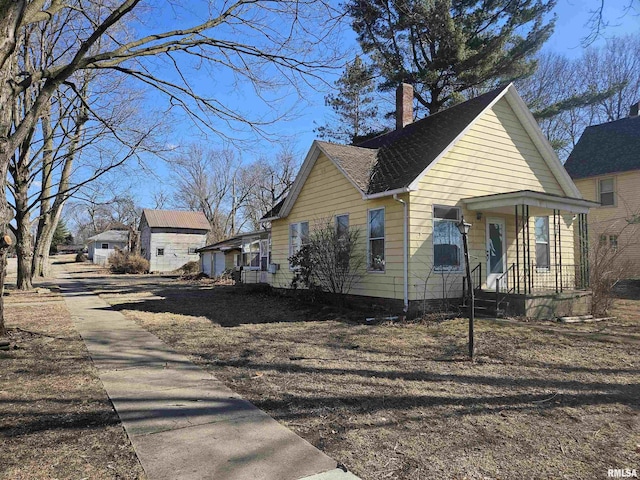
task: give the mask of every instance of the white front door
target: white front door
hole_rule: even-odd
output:
[[[488,217],[486,221],[486,239],[487,261],[487,289],[494,289],[495,285],[496,279],[506,271],[506,247],[505,220],[500,218],[494,218]]]

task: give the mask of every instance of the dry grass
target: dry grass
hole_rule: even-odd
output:
[[[637,354],[640,343],[639,300],[619,301],[618,320],[595,324],[573,325],[479,321],[476,331],[477,363],[466,361],[466,322],[460,319],[438,323],[365,326],[345,320],[326,308],[314,310],[272,295],[244,294],[242,290],[177,281],[158,283],[140,278],[124,280],[103,279],[95,284],[115,307],[222,379],[226,384],[365,479],[423,479],[427,478],[486,479],[606,478],[608,468],[640,468],[639,452],[640,362]]]
[[[0,352],[0,478],[13,479],[123,479],[144,478],[144,474],[130,443],[108,399],[83,343],[73,325],[60,294],[10,291],[5,300],[7,325],[11,342],[19,348]]]

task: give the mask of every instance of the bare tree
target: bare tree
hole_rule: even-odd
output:
[[[175,175],[175,189],[174,202],[176,206],[196,211],[202,211],[211,224],[210,241],[218,241],[233,233],[237,227],[233,224],[233,214],[235,198],[234,186],[237,174],[240,170],[240,159],[232,149],[216,150],[207,150],[203,146],[194,144],[189,147],[186,153],[178,156],[171,161],[170,167]]]
[[[169,98],[172,106],[183,109],[188,115],[222,134],[235,122],[242,122],[260,133],[269,119],[248,120],[231,105],[225,104],[222,98],[205,94],[189,81],[190,75],[180,65],[194,65],[227,69],[254,86],[258,96],[267,88],[284,83],[296,86],[301,77],[312,72],[317,75],[333,63],[335,50],[328,41],[328,34],[333,31],[329,22],[337,17],[331,5],[316,1],[293,1],[241,0],[211,4],[209,17],[204,20],[183,23],[170,30],[151,30],[140,22],[143,15],[135,16],[145,5],[139,0],[126,0],[105,4],[98,1],[77,1],[16,0],[0,3],[0,178],[5,179],[9,163],[48,109],[54,95],[64,84],[77,91],[82,90],[72,80],[76,72],[91,70],[110,70],[157,89]],[[61,28],[55,32],[65,36],[68,48],[40,67],[31,71],[23,69],[18,60],[19,52],[34,45],[25,32],[30,26],[56,22]],[[11,216],[3,187],[0,194],[1,231],[6,231]],[[29,107],[21,110],[14,107],[22,94],[33,85],[38,85]],[[0,334],[4,333],[3,309],[0,301]],[[216,128],[213,119],[221,119],[228,128]],[[4,287],[4,267],[0,276],[0,296]],[[120,28],[127,21],[132,28]],[[165,61],[160,68],[155,61]],[[325,49],[313,48],[322,43]]]
[[[242,190],[248,192],[243,203],[236,202],[243,219],[254,231],[262,227],[260,220],[265,214],[286,197],[294,181],[298,168],[297,156],[290,145],[284,144],[272,159],[263,157],[243,168],[240,174],[239,182],[242,186]]]

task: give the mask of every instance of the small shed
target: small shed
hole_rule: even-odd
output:
[[[123,250],[128,248],[129,232],[121,230],[108,230],[87,239],[88,257],[94,264],[102,265],[106,265],[109,258],[116,248]]]

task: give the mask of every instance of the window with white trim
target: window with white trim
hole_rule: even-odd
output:
[[[433,205],[433,228],[434,268],[439,271],[448,270],[460,270],[462,265],[462,236],[457,225],[460,221],[461,215],[461,209],[457,207]]]
[[[549,229],[549,219],[548,215],[543,217],[535,217],[534,221],[535,225],[536,258],[536,267],[539,269],[549,269],[550,265]]]
[[[308,243],[309,231],[309,222],[299,222],[290,224],[289,249],[289,255],[290,257],[296,254],[302,247]]]
[[[197,254],[197,251],[196,251],[198,247],[188,247],[188,254]]]
[[[373,209],[368,211],[368,270],[375,272],[385,272],[385,208]]]
[[[102,243],[101,245],[101,249],[109,249],[109,244],[107,243]]]
[[[610,235],[609,238],[609,245],[612,251],[614,251],[614,252],[618,250],[618,235]]]
[[[611,206],[615,205],[614,188],[614,178],[607,178],[605,179],[599,179],[599,192],[600,202],[602,206]]]
[[[157,248],[156,253],[157,256],[164,256],[165,249],[163,248]]]

